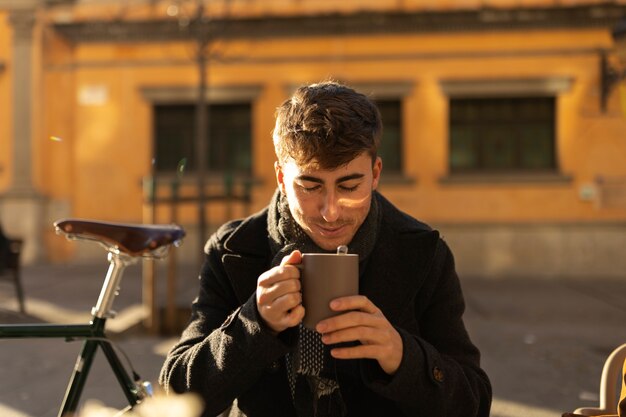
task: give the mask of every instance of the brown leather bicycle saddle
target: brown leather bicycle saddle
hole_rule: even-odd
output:
[[[65,234],[70,238],[94,240],[111,247],[115,247],[120,251],[132,256],[140,256],[150,254],[159,248],[179,242],[185,235],[184,229],[177,225],[128,224],[69,218],[56,221],[54,225],[56,230]]]

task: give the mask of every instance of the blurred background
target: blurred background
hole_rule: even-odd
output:
[[[163,293],[167,285],[192,293],[203,242],[224,221],[263,209],[275,189],[271,135],[275,108],[300,85],[333,78],[371,96],[380,107],[385,128],[381,149],[384,167],[380,191],[403,210],[440,230],[455,254],[459,274],[478,294],[468,302],[476,319],[488,317],[486,304],[498,307],[502,294],[492,290],[510,282],[520,286],[507,295],[522,294],[536,283],[575,282],[579,289],[598,282],[608,282],[605,293],[620,294],[626,271],[626,0],[0,0],[0,223],[6,235],[21,239],[21,263],[33,272],[57,265],[102,263],[104,254],[94,245],[77,245],[54,236],[53,221],[67,216],[122,222],[179,223],[187,230],[186,244],[175,252],[166,266],[143,265],[143,297],[154,329],[166,302],[187,306],[188,297]],[[537,335],[525,335],[521,346],[533,345]]]

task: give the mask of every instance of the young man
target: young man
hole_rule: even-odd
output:
[[[326,82],[301,88],[277,110],[274,143],[278,161],[274,163],[278,189],[267,208],[251,217],[225,224],[211,237],[205,248],[206,260],[201,273],[199,297],[194,301],[191,321],[178,344],[169,353],[159,379],[168,392],[199,392],[206,404],[205,416],[215,416],[232,405],[230,416],[377,416],[488,417],[492,395],[489,381],[479,364],[480,353],[470,341],[462,320],[464,303],[451,252],[435,230],[403,213],[376,192],[383,165],[376,152],[383,128],[377,108],[367,97],[335,82]],[[314,332],[300,325],[304,315],[297,265],[303,252],[334,252],[339,245],[348,245],[350,253],[359,254],[359,295],[334,299],[330,307],[341,314],[318,323]]]

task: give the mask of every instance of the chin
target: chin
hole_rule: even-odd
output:
[[[331,251],[335,251],[339,245],[344,245],[344,243],[339,243],[335,244],[331,243],[321,244],[322,243],[317,243],[318,246],[324,250]]]
[[[342,239],[337,239],[331,240],[323,238],[313,238],[312,239],[316,245],[325,250],[331,251],[335,251],[338,246],[344,245],[348,245],[349,241]]]
[[[303,227],[304,231],[313,241],[316,245],[325,250],[331,251],[335,251],[339,245],[347,245],[351,242],[356,230],[348,229],[343,231],[340,235],[332,236],[327,236],[315,230],[315,227],[309,228],[311,227]]]

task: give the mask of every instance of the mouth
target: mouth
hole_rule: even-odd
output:
[[[340,236],[345,233],[348,228],[348,224],[334,225],[327,225],[323,226],[316,223],[315,227],[321,236],[328,238],[332,238]]]

